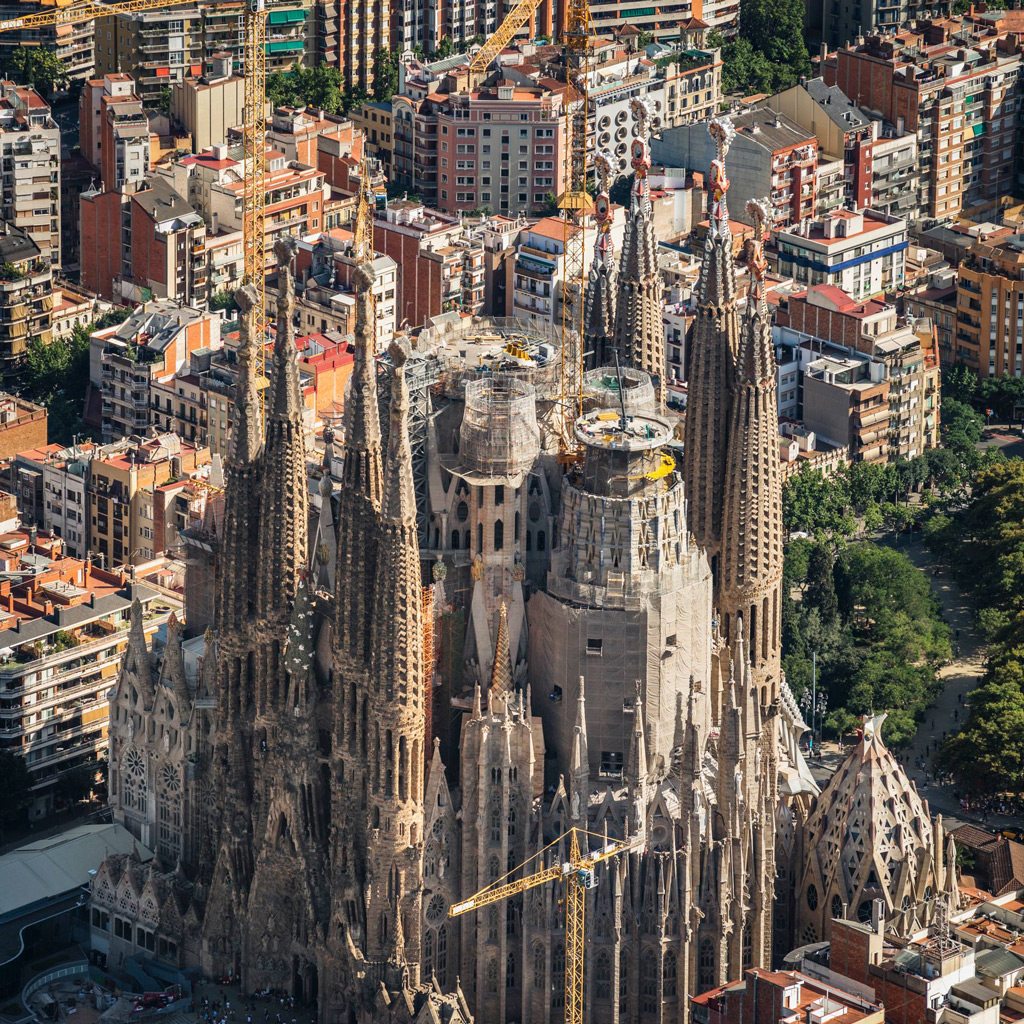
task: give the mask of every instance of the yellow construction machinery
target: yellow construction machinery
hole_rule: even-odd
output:
[[[264,0],[246,0],[244,20],[244,72],[243,144],[244,164],[243,215],[244,283],[256,288],[259,298],[251,313],[252,337],[264,338],[267,326],[265,270],[266,144],[266,32],[267,14]],[[194,0],[125,0],[110,4],[79,0],[61,7],[0,21],[0,33],[77,23],[93,19],[183,6]],[[260,399],[262,408],[264,392],[261,388]]]
[[[454,918],[551,882],[562,880],[565,886],[565,974],[564,980],[565,1024],[584,1024],[585,907],[587,891],[597,885],[595,870],[597,865],[634,848],[634,844],[613,840],[573,827],[525,862],[465,900],[451,906],[448,916]],[[512,875],[534,861],[539,861],[546,851],[563,841],[568,840],[568,860],[538,870],[517,880],[508,881]],[[582,853],[580,844],[581,837],[585,845],[591,836],[602,844],[599,849]]]
[[[591,58],[591,18],[588,0],[566,0],[563,10],[562,41],[564,47],[567,90],[564,115],[565,131],[564,190],[559,202],[564,224],[563,235],[563,297],[561,330],[562,344],[561,400],[563,419],[561,453],[563,460],[572,461],[578,452],[573,425],[582,411],[582,388],[584,357],[585,232],[586,218],[592,202],[587,190],[587,160],[588,94]]]

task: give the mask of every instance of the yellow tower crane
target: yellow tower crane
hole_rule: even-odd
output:
[[[634,848],[635,842],[609,841],[604,837],[573,827],[525,862],[467,899],[451,906],[448,917],[453,918],[514,896],[547,883],[562,880],[565,886],[565,975],[564,980],[565,1024],[584,1024],[584,1000],[585,924],[586,892],[596,886],[595,866]],[[513,874],[563,840],[568,839],[568,860],[536,871],[517,880],[505,881]],[[586,840],[589,835],[597,838],[604,845],[593,851],[581,852],[580,839]]]
[[[563,221],[563,272],[561,399],[563,416],[562,457],[571,461],[578,449],[573,427],[582,410],[582,389],[584,358],[585,230],[586,216],[592,202],[587,191],[588,101],[592,23],[588,0],[566,0],[562,30],[567,90],[565,106],[564,190],[559,200]]]
[[[266,30],[267,16],[265,0],[245,0],[243,60],[244,64],[243,147],[244,165],[243,214],[244,283],[255,287],[259,297],[250,314],[251,337],[264,339],[267,331],[266,298],[265,210],[266,206]],[[93,0],[74,0],[68,4],[48,10],[0,21],[0,33],[68,24],[121,14],[137,13],[186,5],[194,0],[122,0],[116,3],[100,3]],[[260,404],[263,411],[264,389],[260,389]]]

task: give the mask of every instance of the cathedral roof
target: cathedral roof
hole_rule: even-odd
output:
[[[859,740],[821,793],[808,819],[808,849],[815,852],[823,881],[846,879],[852,893],[862,888],[883,889],[891,896],[902,886],[905,867],[915,874],[933,858],[933,829],[927,806],[895,757],[881,739],[884,714],[865,719]]]

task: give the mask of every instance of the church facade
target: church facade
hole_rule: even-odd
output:
[[[729,122],[711,122],[720,149],[709,179],[710,228],[703,255],[683,451],[658,403],[665,356],[647,170],[647,110],[637,103],[630,216],[617,274],[604,241],[587,304],[588,334],[607,364],[587,374],[583,414],[572,425],[573,464],[563,467],[556,342],[506,338],[471,360],[443,338],[396,339],[379,361],[369,265],[359,269],[354,368],[338,446],[328,437],[318,514],[311,516],[292,325],[295,298],[289,244],[278,243],[280,290],[265,431],[261,429],[257,389],[258,340],[244,332],[224,509],[216,532],[215,619],[196,658],[174,623],[158,660],[131,642],[112,698],[110,791],[115,815],[158,853],[159,869],[109,863],[96,878],[107,899],[130,889],[164,955],[215,975],[234,974],[247,990],[275,987],[317,1004],[322,1021],[560,1022],[564,1015],[564,922],[560,887],[540,887],[474,914],[449,917],[452,905],[513,870],[564,861],[567,828],[634,841],[632,851],[601,866],[588,910],[586,1019],[650,1024],[688,1019],[688,996],[772,963],[778,838],[817,792],[797,745],[803,727],[781,671],[782,518],[774,360],[762,252],[768,218],[760,202],[747,206],[756,224],[750,298],[739,312],[727,202]],[[243,312],[256,298],[244,288],[237,298]]]

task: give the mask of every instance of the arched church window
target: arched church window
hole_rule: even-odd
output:
[[[608,952],[603,950],[598,953],[595,963],[595,997],[600,1000],[609,1000],[611,996],[611,977],[612,973],[610,959]]]
[[[546,540],[544,531],[538,531],[536,536],[537,538],[537,550],[542,551],[546,550]]]
[[[818,893],[814,884],[810,884],[807,890],[806,897],[808,908],[813,911],[817,909],[818,905]]]
[[[705,937],[700,941],[698,956],[698,988],[702,991],[713,986],[715,975],[715,955],[713,943],[710,938]]]
[[[444,987],[447,983],[447,965],[448,927],[446,922],[438,929],[437,938],[436,973],[439,983]]]
[[[742,964],[744,969],[752,966],[753,960],[753,946],[751,929],[749,924],[743,928],[742,943]]]
[[[842,900],[838,894],[833,896],[831,903],[831,916],[835,919],[841,919],[843,916]]]
[[[433,970],[434,964],[434,934],[432,930],[426,929],[424,934],[423,951],[423,972],[425,977],[429,978]]]
[[[658,977],[661,957],[654,949],[644,949],[641,954],[640,977],[641,1011],[646,1014],[654,1013],[657,1009]]]
[[[674,951],[669,950],[664,954],[663,969],[663,993],[665,998],[674,998],[677,994],[677,966]]]
[[[497,843],[501,841],[502,833],[500,809],[495,802],[491,807],[490,814],[490,842]]]
[[[516,964],[514,954],[510,952],[507,956],[506,963],[506,987],[510,989],[515,987],[516,983]]]
[[[451,541],[450,546],[452,550],[459,550],[459,530],[451,530]]]
[[[483,524],[477,524],[477,553],[482,555],[483,549]]]
[[[494,550],[502,550],[503,548],[504,533],[503,522],[502,520],[496,520],[493,527],[493,544]]]
[[[497,991],[498,973],[498,964],[496,958],[492,957],[488,961],[486,967],[486,985],[487,991],[493,993]]]
[[[538,942],[533,945],[533,988],[536,990],[542,990],[545,986],[545,972],[546,963],[545,950],[544,945]]]

